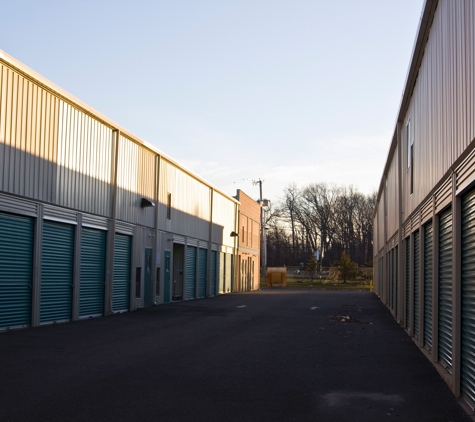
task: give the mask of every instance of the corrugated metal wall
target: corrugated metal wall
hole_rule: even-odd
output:
[[[125,137],[121,136],[119,140],[117,186],[118,186],[117,199],[117,218],[124,221],[149,227],[154,227],[154,208],[150,207],[144,208],[140,207],[141,198],[144,197],[152,201],[155,200],[155,154],[149,150]]]
[[[0,63],[0,190],[10,193],[49,202],[55,202],[57,167],[58,122],[59,100],[45,90]]]
[[[160,169],[159,228],[165,230],[203,240],[209,240],[210,216],[211,188],[196,179],[170,162],[162,159]],[[172,207],[172,213],[171,220],[167,223],[167,195],[171,193]],[[227,201],[232,203],[228,198]]]
[[[407,112],[402,133],[403,157],[407,157],[407,142],[405,126],[410,118],[415,151],[414,158],[414,193],[411,197],[409,190],[410,172],[403,171],[404,207],[404,215],[409,215],[418,205],[449,169],[452,164],[462,153],[475,137],[475,76],[473,70],[475,66],[475,4],[471,1],[439,1],[432,26],[430,36],[427,42],[410,106]]]
[[[112,130],[103,124],[68,104],[63,101],[59,101],[59,133],[58,137],[56,203],[59,205],[99,215],[109,216],[111,207],[111,166],[113,145],[112,144]]]
[[[218,192],[214,191],[213,194],[213,235],[212,242],[232,247],[234,246],[234,238],[230,236],[230,233],[235,230],[234,223],[235,207],[236,205]]]
[[[398,161],[397,154],[394,154],[391,163],[388,174],[387,181],[387,189],[386,187],[388,205],[387,212],[387,235],[388,239],[392,237],[398,230],[399,219],[398,216],[398,207],[392,204],[397,204],[398,192]]]

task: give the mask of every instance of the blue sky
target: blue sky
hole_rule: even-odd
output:
[[[299,186],[320,182],[353,185],[366,194],[378,188],[390,142],[424,0],[196,0],[116,1],[94,0],[3,0],[0,30],[0,48],[141,138],[152,144],[226,193],[234,195],[238,187],[257,199],[259,192],[252,180],[263,179],[264,196],[277,203],[288,183],[295,183]]]

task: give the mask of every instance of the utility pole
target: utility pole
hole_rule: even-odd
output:
[[[266,242],[265,219],[265,215],[263,207],[264,205],[264,201],[268,202],[267,200],[263,200],[262,188],[262,184],[264,181],[259,179],[258,181],[252,181],[253,185],[259,185],[260,197],[259,201],[260,205],[260,223],[261,227],[260,236],[260,250],[261,272],[261,277],[266,277],[267,261],[267,247]]]

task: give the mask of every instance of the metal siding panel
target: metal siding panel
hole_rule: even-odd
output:
[[[117,218],[130,223],[135,223],[136,219],[136,214],[138,207],[138,196],[137,192],[138,180],[138,162],[139,146],[121,135],[119,143],[117,181],[118,190],[117,193]]]
[[[0,327],[11,327],[29,325],[31,321],[32,287],[33,267],[34,219],[0,213]]]
[[[419,293],[420,273],[420,259],[419,252],[420,232],[416,231],[414,234],[414,287],[414,325],[414,335],[417,339],[419,336],[419,305],[420,297]]]
[[[432,256],[433,234],[433,228],[432,223],[425,224],[424,237],[424,315],[423,319],[424,323],[424,345],[430,350],[432,347],[432,302],[433,298],[432,285]]]
[[[40,322],[47,322],[65,320],[71,319],[72,307],[73,269],[74,251],[74,226],[44,221],[43,226],[42,257],[41,274]]]
[[[408,192],[408,173],[403,171],[405,206],[404,213],[409,216],[422,200],[439,181],[474,138],[474,91],[473,87],[474,75],[474,36],[475,16],[473,2],[467,1],[445,1],[438,4],[430,31],[430,35],[424,48],[424,53],[405,120],[411,117],[411,122],[415,122],[415,192],[411,198]],[[403,142],[403,153],[406,158],[407,148]]]
[[[56,171],[57,182],[56,187],[56,196],[58,204],[90,213],[106,216],[110,214],[111,178],[112,130],[83,113],[75,109],[70,105],[58,100],[58,138],[57,157],[58,167]]]
[[[465,395],[473,402],[475,402],[475,190],[464,197],[462,203],[462,287],[461,316],[462,314],[461,329],[461,392]]]
[[[194,299],[196,296],[196,252],[197,248],[191,246],[187,246],[186,251],[186,278],[185,295],[185,299]]]
[[[37,117],[31,114],[32,101],[30,91],[30,84],[25,78],[2,66],[1,79],[2,83],[0,104],[1,109],[0,140],[1,145],[2,167],[0,179],[0,190],[19,195],[26,195],[29,191],[29,175],[32,167],[31,158],[31,120]],[[51,95],[47,94],[41,89],[42,94],[47,100],[39,116],[45,120],[43,131],[38,134],[44,145],[42,149],[54,147],[55,139],[55,127],[50,128],[49,124],[54,118],[55,109],[51,105]],[[35,198],[51,202],[52,198],[51,191],[54,180],[47,174],[43,176],[41,185],[37,182],[39,189],[35,191]],[[51,164],[48,157],[40,156],[38,157],[44,161],[43,166]],[[45,139],[43,132],[47,131],[49,136]],[[41,189],[45,189],[45,195],[41,194]]]
[[[206,295],[206,286],[207,264],[207,253],[208,253],[207,249],[201,249],[200,247],[198,255],[198,263],[199,267],[198,272],[198,298],[204,298]]]
[[[81,236],[80,292],[79,297],[79,316],[84,317],[100,315],[104,313],[105,280],[106,240],[107,231],[84,228],[83,226]]]
[[[113,303],[112,308],[113,312],[119,312],[128,311],[130,307],[130,286],[131,264],[131,253],[132,237],[116,233],[115,237],[114,260],[113,289]]]
[[[452,212],[449,210],[440,215],[439,224],[439,324],[439,352],[438,350],[439,361],[450,371],[452,364]]]
[[[232,247],[234,242],[233,238],[228,235],[235,230],[235,203],[214,190],[213,195],[213,237],[212,241],[219,244]]]

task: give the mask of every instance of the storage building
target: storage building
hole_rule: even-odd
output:
[[[475,408],[475,71],[475,2],[471,0],[426,0],[424,5],[407,77],[383,176],[380,184],[374,216],[374,273],[375,291],[427,357],[436,367],[456,396],[461,396]]]
[[[179,299],[193,299],[233,291],[237,243],[230,233],[237,230],[238,201],[220,191],[170,158],[0,50],[0,330],[106,315]]]

